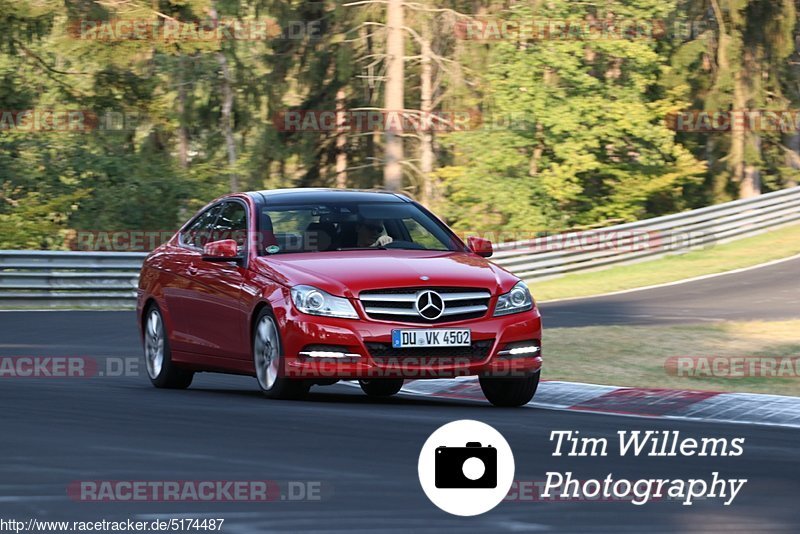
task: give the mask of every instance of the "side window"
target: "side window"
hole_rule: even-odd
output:
[[[241,251],[247,243],[247,228],[246,209],[240,202],[225,202],[222,207],[213,229],[213,241],[228,239],[234,239]]]
[[[213,229],[213,225],[219,213],[220,205],[217,205],[210,208],[198,216],[193,223],[184,230],[181,234],[181,244],[201,248],[207,243],[211,241],[211,233]]]

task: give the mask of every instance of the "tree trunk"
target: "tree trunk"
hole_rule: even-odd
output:
[[[385,110],[388,118],[393,114],[402,114],[404,107],[404,17],[402,0],[388,0],[387,11],[387,75],[385,87]],[[400,134],[398,121],[392,121],[387,123],[385,143],[384,184],[386,190],[397,191],[402,188],[403,176],[402,162],[403,158],[403,143]]]
[[[178,110],[178,120],[179,124],[178,133],[178,157],[180,167],[184,169],[188,168],[188,148],[189,144],[188,133],[188,129],[186,126],[186,109],[187,91],[186,86],[187,82],[186,69],[186,60],[185,56],[181,54],[179,58],[178,83],[178,100],[177,104]]]
[[[735,146],[737,159],[733,159],[732,164],[736,164],[737,173],[736,178],[739,185],[739,198],[751,198],[761,194],[761,176],[759,167],[761,160],[761,135],[748,127],[733,133],[740,145]],[[752,84],[758,84],[758,80],[761,75],[761,64],[762,58],[756,56],[753,50],[745,49],[742,55],[742,63],[734,76],[734,108],[749,111],[754,95],[758,93]],[[745,120],[745,124],[749,124],[749,120]]]
[[[736,181],[737,170],[733,160],[738,158],[740,162],[743,158],[743,140],[738,137],[734,127],[730,134],[730,145],[727,156],[724,157],[722,162],[728,171],[728,177],[715,172],[713,167],[708,168],[712,174],[714,201],[728,201],[728,187],[731,182]],[[731,71],[731,67],[728,52],[732,39],[728,31],[723,12],[717,0],[711,0],[711,4],[718,27],[716,58],[717,68],[712,92],[718,94],[722,91],[721,82]],[[742,108],[738,108],[734,98],[733,112],[742,111]],[[720,111],[719,109],[706,109],[712,112]],[[713,143],[713,140],[709,139],[709,144]]]
[[[745,183],[745,151],[747,139],[747,134],[746,127],[742,126],[747,122],[746,116],[748,112],[747,107],[747,102],[746,91],[744,87],[744,74],[740,68],[734,73],[733,106],[734,118],[739,114],[744,114],[745,118],[741,121],[737,120],[736,118],[732,119],[731,140],[731,144],[727,162],[732,182],[739,185],[739,198],[745,198],[748,193],[748,184]]]
[[[229,168],[229,184],[231,192],[235,192],[239,190],[238,177],[235,170],[237,159],[235,141],[233,133],[232,115],[233,101],[232,80],[230,70],[224,53],[220,52],[217,55],[217,59],[222,71],[223,76],[222,87],[223,99],[221,120],[223,132],[225,137]]]
[[[422,203],[430,206],[434,203],[436,194],[435,185],[432,173],[434,169],[434,156],[433,135],[431,117],[433,110],[433,79],[432,54],[429,37],[427,33],[423,36],[422,47],[421,72],[421,100],[420,107],[422,115],[420,123],[422,125],[420,155],[420,170],[422,174],[423,185],[422,192]]]
[[[216,53],[216,58],[222,73],[222,95],[221,126],[225,139],[228,160],[229,172],[229,187],[231,192],[235,192],[239,190],[239,181],[235,170],[237,161],[236,148],[233,130],[232,112],[234,96],[232,87],[233,81],[227,58],[222,50]],[[218,17],[216,6],[212,6],[211,11],[211,18],[215,26],[218,22]]]
[[[346,119],[345,114],[346,95],[344,89],[338,89],[336,96],[337,123],[336,140],[336,187],[343,189],[347,187],[347,155],[346,151],[347,139],[347,133],[344,128]]]

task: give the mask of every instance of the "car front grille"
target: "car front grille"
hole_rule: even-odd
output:
[[[488,310],[491,294],[487,289],[423,287],[425,288],[412,288],[377,290],[364,291],[360,293],[359,298],[366,313],[370,318],[388,321],[433,324],[471,319],[483,317]],[[428,319],[420,315],[415,307],[419,294],[425,291],[434,291],[440,296],[444,304],[444,309],[440,317],[433,319]]]
[[[393,348],[391,343],[379,343],[369,342],[365,344],[370,355],[375,362],[382,365],[408,365],[419,366],[455,364],[469,362],[479,362],[488,358],[495,339],[474,341],[471,346],[457,347],[426,347],[404,348]]]

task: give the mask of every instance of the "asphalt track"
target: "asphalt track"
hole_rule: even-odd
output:
[[[253,378],[202,374],[186,392],[152,389],[141,365],[128,376],[48,379],[0,378],[0,519],[78,520],[225,517],[223,532],[237,534],[272,532],[590,532],[797,532],[800,528],[800,466],[797,453],[800,430],[762,426],[651,419],[537,409],[498,409],[476,402],[402,396],[382,401],[370,399],[348,386],[315,387],[306,401],[270,401],[259,395]],[[613,474],[615,478],[709,478],[714,470],[722,477],[749,479],[732,506],[711,498],[688,507],[669,499],[638,506],[618,501],[504,502],[488,514],[463,519],[445,514],[429,502],[419,486],[416,471],[418,451],[430,433],[444,423],[466,418],[487,422],[502,432],[515,452],[516,480],[543,481],[547,471],[569,471],[582,480]],[[738,274],[695,283],[690,291],[671,288],[546,306],[543,311],[547,326],[587,324],[673,322],[673,314],[690,319],[679,310],[714,311],[713,318],[773,318],[788,316],[797,287],[797,263],[740,279]],[[115,358],[138,359],[141,352],[132,312],[0,312],[0,356],[89,356],[102,362]],[[261,480],[321,482],[324,491],[319,501],[248,503],[79,502],[67,496],[67,486],[80,480]],[[743,457],[638,457],[573,458],[552,456],[551,430],[578,430],[584,436],[615,438],[619,430],[679,430],[682,437],[746,437]],[[762,279],[791,290],[758,300]],[[752,305],[745,317],[727,306],[744,307],[749,298]]]
[[[546,327],[567,327],[624,324],[686,324],[727,320],[738,321],[794,319],[800,317],[800,258],[741,272],[711,277],[701,280],[651,289],[598,297],[543,303],[541,307]],[[535,296],[535,282],[531,287]]]

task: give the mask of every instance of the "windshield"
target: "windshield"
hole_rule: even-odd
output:
[[[269,255],[289,253],[373,249],[402,249],[448,251],[462,250],[461,246],[444,226],[413,204],[371,202],[367,203],[329,203],[270,205],[262,208],[259,223],[265,239],[261,254]]]

